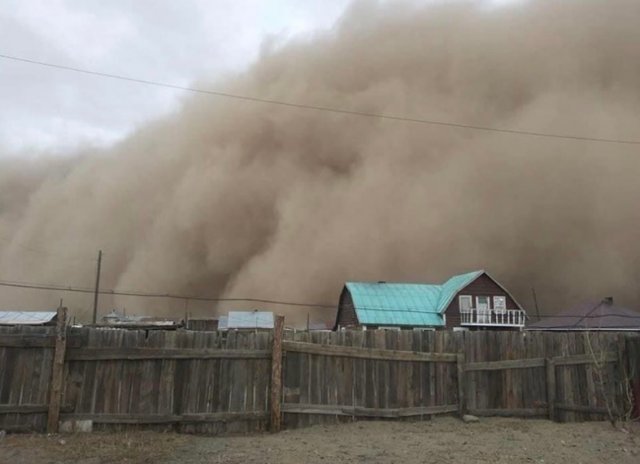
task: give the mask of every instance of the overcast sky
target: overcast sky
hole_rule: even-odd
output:
[[[0,17],[0,54],[184,86],[206,77],[215,78],[231,71],[239,71],[255,60],[265,39],[281,43],[331,28],[349,5],[350,0],[1,0]],[[66,153],[85,145],[106,146],[124,137],[146,121],[156,118],[176,108],[184,92],[87,75],[0,59],[0,156],[29,156]],[[516,0],[485,0],[489,6],[510,3]],[[414,0],[419,3],[451,0]]]
[[[245,67],[256,58],[265,39],[273,39],[283,42],[293,37],[311,34],[315,31],[330,28],[348,5],[348,0],[3,0],[0,10],[0,53],[36,60],[186,86],[205,76],[215,77]],[[123,137],[144,122],[172,110],[179,103],[182,92],[91,76],[0,59],[0,157],[18,153],[26,157],[40,151],[63,153],[83,144],[107,145]]]

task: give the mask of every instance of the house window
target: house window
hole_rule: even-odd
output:
[[[472,297],[469,295],[460,295],[459,298],[459,309],[463,311],[472,309]]]
[[[506,297],[504,296],[494,296],[493,299],[493,306],[495,310],[502,310],[502,311],[506,310]]]
[[[491,323],[491,315],[489,306],[490,298],[487,296],[476,296],[477,321],[480,324],[487,324]]]
[[[489,309],[489,304],[490,298],[487,296],[477,296],[476,299],[476,308],[480,310],[481,309],[485,310]]]

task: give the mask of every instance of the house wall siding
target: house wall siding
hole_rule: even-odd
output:
[[[482,274],[481,276],[457,293],[445,311],[446,317],[446,328],[451,328],[460,326],[459,295],[471,295],[473,298],[473,305],[475,308],[475,296],[506,296],[507,309],[515,309],[518,307],[514,300],[492,279],[486,274]],[[490,307],[493,308],[493,301],[491,298]]]
[[[351,295],[347,288],[344,287],[340,296],[339,305],[336,323],[336,327],[355,327],[359,326],[358,320]]]

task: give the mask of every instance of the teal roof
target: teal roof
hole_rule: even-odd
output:
[[[359,322],[365,325],[421,326],[436,327],[444,326],[443,313],[456,294],[485,272],[481,270],[465,274],[453,276],[444,283],[440,285],[409,283],[399,283],[347,282],[346,287],[350,293]]]

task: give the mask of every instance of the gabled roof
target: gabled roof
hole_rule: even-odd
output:
[[[346,287],[350,293],[359,322],[364,325],[432,326],[433,327],[444,326],[444,321],[442,314],[456,294],[484,273],[483,269],[465,274],[453,276],[441,285],[436,285],[412,283],[399,283],[347,282]]]
[[[0,325],[42,325],[51,322],[56,317],[57,311],[0,311]]]
[[[586,330],[633,330],[640,331],[640,313],[624,307],[615,305],[606,299],[601,301],[586,301],[565,310],[554,316],[544,318],[540,321],[530,324],[526,329],[533,330],[550,330],[563,331]]]

